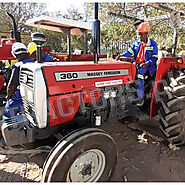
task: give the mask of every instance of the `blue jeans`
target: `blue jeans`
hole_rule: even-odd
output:
[[[15,116],[23,109],[22,97],[21,99],[20,91],[18,88],[15,93],[7,102],[5,106],[5,109],[3,113],[3,119],[7,119]]]

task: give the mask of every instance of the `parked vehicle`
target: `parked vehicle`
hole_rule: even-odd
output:
[[[21,145],[27,147],[40,144],[45,140],[49,144],[53,143],[55,145],[47,157],[44,166],[42,182],[86,182],[107,181],[113,172],[116,165],[117,155],[117,150],[115,142],[111,136],[97,127],[113,119],[121,119],[128,116],[132,116],[137,114],[138,107],[136,105],[137,101],[135,83],[136,68],[134,64],[129,61],[131,59],[126,58],[122,61],[99,61],[98,57],[100,46],[100,22],[98,19],[98,4],[95,2],[95,19],[93,26],[94,61],[59,62],[23,64],[21,67],[20,80],[20,89],[24,106],[24,111],[21,115],[2,121],[2,133],[6,143],[8,146]],[[184,72],[185,64],[185,58],[179,57],[167,57],[161,59],[155,79],[155,84],[146,90],[151,94],[150,116],[153,117],[159,112],[161,119],[161,128],[166,135],[168,140],[174,144],[179,145],[184,143],[184,106],[185,76]],[[39,38],[34,38],[37,45],[41,45]],[[37,56],[40,56],[38,52]]]

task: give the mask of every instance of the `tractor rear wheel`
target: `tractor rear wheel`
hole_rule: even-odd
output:
[[[117,150],[116,145],[114,141],[107,133],[100,129],[94,128],[87,128],[85,129],[81,129],[73,132],[66,136],[60,141],[57,143],[48,156],[44,164],[44,166],[42,182],[95,182],[99,181],[102,182],[108,180],[112,174],[116,165],[117,157]]]
[[[168,84],[164,89],[166,93],[161,102],[162,105],[158,112],[160,116],[161,120],[161,122],[160,126],[161,130],[164,134],[169,142],[176,145],[177,146],[185,144],[185,71],[178,71],[175,75],[175,77],[170,77],[169,80]]]

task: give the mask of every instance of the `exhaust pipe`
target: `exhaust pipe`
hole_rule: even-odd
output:
[[[100,21],[98,19],[98,3],[95,3],[94,6],[94,16],[95,14],[94,18],[95,20],[93,22],[92,33],[92,37],[94,50],[93,54],[94,52],[94,63],[98,63],[98,55],[100,52]]]
[[[12,38],[15,38],[17,42],[21,42],[20,32],[17,31],[17,27],[14,16],[8,12],[6,12],[7,14],[12,20],[13,25]]]
[[[174,28],[174,34],[173,38],[172,51],[172,57],[175,57],[176,55],[177,41],[178,37],[178,33],[177,28]]]

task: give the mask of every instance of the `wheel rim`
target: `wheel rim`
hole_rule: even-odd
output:
[[[101,176],[102,175],[105,168],[106,159],[104,153],[101,151],[97,149],[92,149],[90,150],[89,150],[80,155],[72,164],[67,174],[67,178],[66,181],[69,182],[94,182],[98,181]]]

